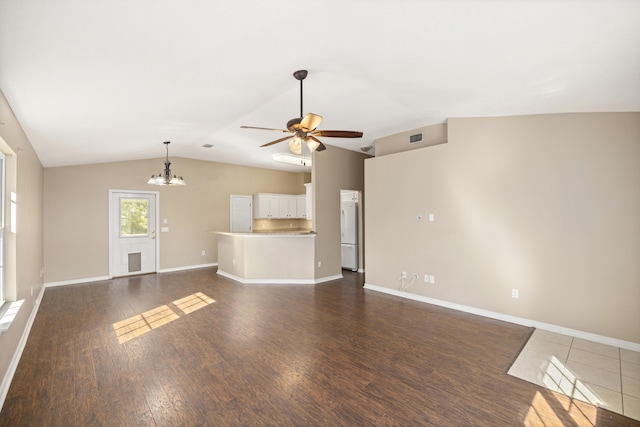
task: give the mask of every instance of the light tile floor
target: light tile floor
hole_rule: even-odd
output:
[[[537,328],[508,372],[511,375],[544,387],[640,421],[640,352],[623,349],[538,329]]]

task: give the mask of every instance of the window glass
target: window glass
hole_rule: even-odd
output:
[[[120,237],[131,237],[148,236],[148,200],[145,199],[120,198]]]

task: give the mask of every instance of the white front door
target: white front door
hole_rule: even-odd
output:
[[[156,253],[157,249],[156,230],[157,192],[127,192],[110,190],[110,277],[123,276],[156,272]]]

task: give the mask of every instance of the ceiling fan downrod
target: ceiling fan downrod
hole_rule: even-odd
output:
[[[300,81],[300,117],[302,120],[303,116],[303,81],[306,77],[309,71],[305,70],[299,70],[295,72],[294,71],[293,75],[296,79]]]

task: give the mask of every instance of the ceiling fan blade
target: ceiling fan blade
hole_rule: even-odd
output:
[[[248,126],[239,126],[242,128],[249,129],[268,130],[276,131],[285,133],[290,132],[287,130],[271,128],[260,127]]]
[[[294,137],[296,135],[291,135],[286,137],[278,139],[262,145],[259,147],[266,147],[286,140]]]
[[[312,113],[309,113],[301,120],[300,125],[300,129],[305,132],[310,132],[314,130],[318,127],[322,120],[322,116],[317,115]]]
[[[363,132],[352,131],[332,130],[320,130],[312,132],[314,136],[328,137],[351,138],[360,138],[363,136]]]
[[[315,151],[321,151],[326,150],[326,146],[319,140],[312,135],[308,134],[307,137],[317,142],[319,145],[316,149]]]

